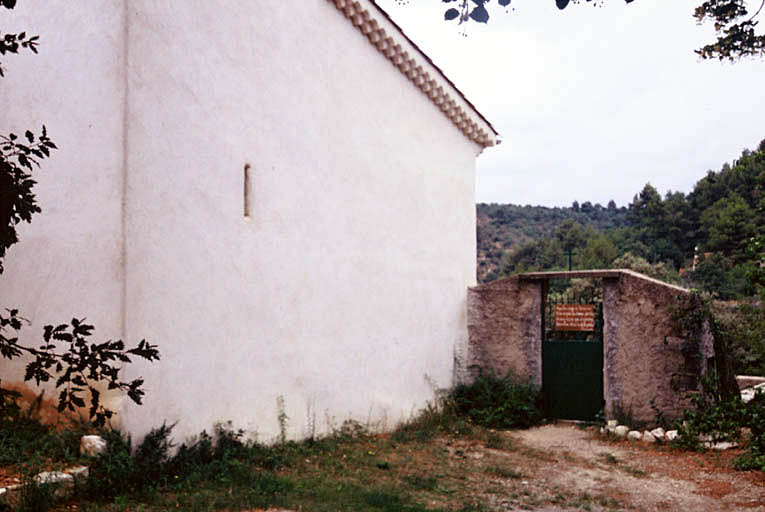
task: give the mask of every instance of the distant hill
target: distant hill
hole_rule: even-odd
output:
[[[744,150],[739,158],[701,177],[689,193],[667,191],[663,196],[649,183],[636,193],[628,206],[619,208],[612,200],[606,205],[574,202],[570,207],[523,206],[510,204],[477,204],[477,274],[479,282],[489,282],[505,274],[539,270],[561,270],[568,267],[567,255],[570,251],[573,268],[611,268],[615,265],[633,265],[682,282],[686,286],[701,289],[727,300],[756,294],[765,283],[765,189],[765,139],[755,151]]]
[[[597,231],[602,231],[627,225],[627,207],[617,208],[613,200],[605,208],[600,203],[593,205],[589,201],[580,205],[576,202],[570,207],[523,206],[511,204],[477,204],[477,233],[478,281],[482,283],[491,281],[499,277],[504,256],[527,243],[552,236],[556,228],[566,220],[573,220],[585,227],[589,227]]]

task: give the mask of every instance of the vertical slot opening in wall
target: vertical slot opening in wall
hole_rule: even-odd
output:
[[[251,168],[250,164],[245,164],[243,170],[243,214],[245,218],[250,218],[251,214],[252,183],[251,180]]]

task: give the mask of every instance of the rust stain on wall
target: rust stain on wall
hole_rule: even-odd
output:
[[[18,401],[18,404],[21,408],[22,412],[27,413],[33,418],[38,419],[42,422],[48,424],[55,424],[60,423],[64,420],[68,421],[72,418],[71,413],[59,413],[57,410],[57,401],[50,392],[30,385],[26,383],[13,382],[9,384],[4,380],[2,384],[4,388],[21,393],[21,397]]]

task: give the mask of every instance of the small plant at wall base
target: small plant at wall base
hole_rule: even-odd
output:
[[[470,384],[461,384],[455,387],[449,395],[452,406],[457,415],[465,416],[477,424],[492,428],[528,428],[540,423],[543,417],[539,408],[540,396],[539,390],[532,384],[521,380],[511,373],[503,377],[481,374]]]
[[[693,408],[686,410],[682,419],[675,424],[680,436],[675,440],[678,447],[697,451],[703,447],[699,436],[707,436],[715,442],[727,440],[746,443],[747,451],[735,460],[734,464],[737,469],[765,471],[765,393],[759,392],[749,403],[744,403],[739,396],[726,400],[719,400],[720,392],[714,389],[717,384],[714,379],[704,379],[702,382],[706,391],[693,397]],[[749,429],[748,440],[742,436],[742,429]]]
[[[82,319],[73,318],[69,324],[46,325],[42,336],[43,342],[38,347],[20,342],[19,333],[26,322],[17,308],[0,309],[0,357],[10,360],[25,356],[32,357],[27,364],[24,381],[34,380],[38,385],[55,378],[55,387],[60,390],[58,397],[58,412],[86,407],[85,394],[89,397],[89,418],[102,427],[114,413],[103,405],[96,383],[105,383],[108,390],[120,390],[139,405],[144,394],[142,378],[124,381],[119,378],[120,363],[131,363],[131,357],[138,357],[150,361],[159,360],[158,348],[142,339],[135,347],[127,348],[122,340],[94,343],[89,340],[94,328]],[[27,129],[22,137],[12,133],[0,136],[0,275],[4,269],[3,262],[9,248],[18,241],[17,226],[22,222],[31,222],[32,216],[40,211],[33,189],[35,182],[31,173],[56,148],[44,125],[39,136]],[[16,34],[0,34],[0,55],[15,54],[25,48],[37,53],[38,36],[27,36],[26,31]],[[18,417],[20,409],[17,404],[20,394],[13,390],[2,388],[0,379],[0,420],[12,420]],[[16,5],[16,0],[0,0],[0,8],[13,9]],[[0,76],[4,76],[4,69],[0,62]],[[64,350],[59,351],[58,343],[64,344]]]

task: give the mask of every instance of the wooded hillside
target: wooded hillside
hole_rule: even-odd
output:
[[[573,269],[629,267],[672,281],[714,292],[721,298],[732,298],[757,293],[754,288],[762,259],[765,222],[765,139],[754,152],[746,150],[731,164],[724,164],[719,171],[710,171],[698,181],[689,193],[668,191],[663,197],[651,184],[646,184],[627,207],[619,207],[611,200],[608,205],[575,202],[569,207],[554,207],[484,204],[477,204],[478,282],[487,282],[504,275],[533,270],[568,269],[568,251],[571,250]]]

